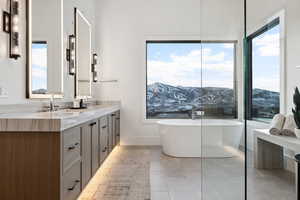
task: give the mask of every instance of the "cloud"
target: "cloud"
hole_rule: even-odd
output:
[[[275,33],[273,34],[267,33],[261,37],[254,39],[253,42],[254,47],[257,51],[257,53],[261,56],[279,56],[280,52],[280,35],[279,33]]]
[[[42,66],[33,65],[32,68],[32,75],[33,79],[39,79],[47,81],[47,68],[41,67]]]
[[[278,92],[280,91],[280,78],[278,77],[256,77],[258,78],[254,78],[253,83],[253,88],[256,88],[268,90]]]
[[[178,86],[178,85],[185,86],[192,86],[199,87],[201,84],[201,68],[203,73],[203,86],[230,87],[232,87],[233,83],[233,73],[234,63],[232,59],[227,59],[224,52],[214,53],[213,49],[209,48],[203,48],[202,51],[202,61],[201,58],[201,49],[189,51],[184,55],[180,55],[170,54],[171,61],[157,60],[148,60],[148,83],[161,82],[167,84]],[[230,77],[226,79],[223,77]]]
[[[47,66],[47,49],[45,48],[32,48],[32,65],[40,66],[41,67],[46,68]]]
[[[226,43],[222,46],[225,48],[229,49],[233,49],[234,48],[234,44],[232,43]]]

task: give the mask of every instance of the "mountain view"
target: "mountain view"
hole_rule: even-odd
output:
[[[236,118],[237,112],[236,99],[234,90],[229,88],[209,87],[191,87],[173,86],[157,82],[147,86],[147,118],[191,118],[191,111],[193,107],[197,110],[205,110],[205,117],[210,118]],[[253,112],[257,117],[268,118],[271,112],[276,112],[276,110],[279,106],[279,93],[268,91],[267,90],[253,89]]]

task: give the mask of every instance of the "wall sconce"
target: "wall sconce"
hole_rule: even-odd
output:
[[[10,12],[3,11],[3,31],[9,34],[10,36],[10,49],[9,47],[10,54],[10,58],[17,59],[20,57],[19,46],[19,29],[18,25],[19,21],[19,1],[17,0],[10,0]]]
[[[69,49],[67,49],[67,60],[69,63],[69,75],[75,75],[75,71],[76,57],[76,39],[74,35],[69,35]]]
[[[96,65],[98,64],[98,56],[95,52],[93,55],[93,64]]]
[[[98,75],[96,70],[96,66],[98,62],[98,56],[95,52],[92,57],[92,68],[93,78],[93,82],[98,82]]]
[[[93,82],[96,82],[94,83],[98,82],[98,75],[97,71],[92,72],[93,74]]]

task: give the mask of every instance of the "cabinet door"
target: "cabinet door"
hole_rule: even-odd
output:
[[[92,175],[91,170],[91,154],[92,156],[91,149],[91,137],[92,139],[91,132],[91,128],[89,124],[86,124],[81,127],[82,149],[82,188],[84,188],[90,179]]]
[[[108,128],[109,130],[108,135],[109,147],[108,145],[109,149],[109,153],[112,151],[113,147],[113,116],[111,113],[108,118],[109,119],[108,122]]]
[[[98,123],[99,122],[95,121],[91,123],[90,123],[92,138],[92,142],[91,140],[92,146],[91,144],[92,162],[92,175],[94,175],[97,170],[99,166],[99,134],[99,130]]]
[[[107,116],[103,116],[105,117],[100,118],[99,123],[100,128],[99,135],[100,133],[99,139],[100,147],[99,145],[100,164],[105,160],[108,154],[108,127]]]
[[[112,142],[112,150],[116,145],[116,112],[112,114],[111,115],[112,119],[111,120],[111,126]]]
[[[116,114],[115,125],[116,142],[116,145],[119,145],[120,143],[120,112],[119,110]]]

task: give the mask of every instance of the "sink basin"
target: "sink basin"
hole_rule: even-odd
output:
[[[53,111],[52,116],[63,117],[74,117],[79,115],[80,113],[66,112],[54,112]]]
[[[52,112],[45,112],[35,113],[34,116],[37,117],[48,118],[46,117],[59,118],[70,118],[78,116],[81,113],[76,112],[72,112],[60,111],[56,111]]]

